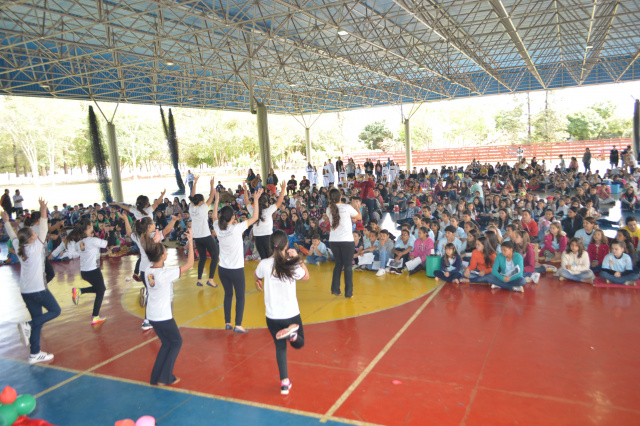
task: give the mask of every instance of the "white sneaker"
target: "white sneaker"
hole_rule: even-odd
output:
[[[50,361],[54,358],[54,354],[49,354],[42,351],[41,350],[38,354],[32,355],[29,356],[29,364],[33,364]]]
[[[491,289],[497,289],[501,288],[500,286],[493,284],[491,285]]]
[[[531,277],[532,281],[537,284],[540,278],[540,273],[533,273]]]
[[[376,276],[382,276],[386,274],[386,270],[383,268],[381,268],[377,271]]]
[[[29,323],[27,322],[22,322],[17,324],[19,330],[21,343],[25,346],[29,346],[29,341],[31,333],[31,327]]]
[[[143,331],[146,331],[152,329],[153,327],[147,319],[145,319],[142,324],[141,327]]]
[[[524,290],[522,286],[515,286],[517,287],[513,287],[512,290],[518,292],[524,292]]]

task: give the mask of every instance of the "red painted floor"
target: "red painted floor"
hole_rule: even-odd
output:
[[[356,421],[390,425],[640,425],[640,342],[637,331],[640,320],[640,290],[604,288],[558,281],[549,276],[526,286],[524,294],[491,289],[483,285],[445,285],[340,405],[334,416]],[[279,396],[274,346],[266,329],[255,329],[245,336],[219,330],[182,328],[184,344],[174,373],[182,379],[179,388],[215,395],[324,415],[426,301],[428,296],[376,314],[304,326],[307,344],[301,351],[289,350],[289,370],[294,386],[289,397]],[[75,307],[69,298],[58,298],[64,312],[61,317],[44,326],[42,347],[56,355],[53,365],[146,383],[159,345],[153,332],[141,333],[139,320],[123,309],[121,299],[128,286],[137,285],[122,278],[132,272],[134,257],[106,261],[103,270],[109,288],[102,311],[110,319],[96,330],[89,325],[90,303]],[[0,357],[23,360],[27,354],[14,333],[2,328]],[[51,284],[67,294],[77,277],[77,264],[56,264],[57,279]],[[0,268],[0,279],[11,279],[16,270],[6,267]],[[394,285],[402,286],[401,276]]]

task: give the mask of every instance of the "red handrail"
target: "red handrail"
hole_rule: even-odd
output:
[[[621,151],[633,142],[629,138],[622,138],[618,139],[611,139],[561,142],[552,144],[528,144],[494,145],[453,148],[424,149],[417,151],[412,151],[412,162],[414,166],[419,168],[428,165],[462,165],[470,163],[474,159],[481,162],[517,162],[517,150],[521,147],[524,151],[524,157],[530,160],[533,156],[538,159],[555,160],[562,154],[567,162],[575,156],[580,162],[586,147],[590,148],[593,159],[605,160],[609,158],[609,153],[615,144]],[[406,164],[404,151],[396,151],[384,152],[380,150],[346,153],[343,158],[353,158],[357,164],[362,164],[366,158],[385,160],[390,157],[396,164],[402,166]]]

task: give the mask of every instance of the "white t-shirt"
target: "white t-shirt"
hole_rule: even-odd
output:
[[[268,206],[262,213],[264,220],[261,220],[254,223],[253,228],[252,227],[254,236],[262,236],[271,235],[273,232],[273,215],[277,209],[276,204]],[[250,204],[247,209],[249,214],[253,216],[254,212],[254,207]]]
[[[95,270],[100,268],[100,249],[107,247],[108,241],[93,237],[88,237],[78,242],[73,242],[69,244],[69,251],[72,257],[80,257],[80,270],[86,272]]]
[[[131,233],[131,237],[132,241],[136,243],[140,251],[140,266],[139,270],[144,271],[152,265],[152,264],[149,260],[147,255],[143,248],[139,237],[135,233]],[[152,240],[157,232],[153,232],[148,235]],[[164,240],[164,236],[161,231],[161,240]]]
[[[21,266],[20,271],[20,289],[21,293],[26,294],[39,292],[45,290],[44,258],[45,248],[44,243],[38,238],[31,244],[25,246],[25,253],[28,260],[24,260],[18,255]],[[19,246],[19,241],[16,237],[12,242],[14,248],[17,253]]]
[[[192,202],[189,208],[189,213],[192,220],[192,228],[193,238],[203,238],[211,235],[208,223],[208,215],[209,207],[204,203],[199,206],[194,206]]]
[[[136,220],[139,220],[145,217],[148,217],[153,219],[153,210],[152,206],[147,207],[143,209],[147,214],[145,215],[140,212],[136,206],[132,206],[129,213],[133,214]]]
[[[353,236],[353,231],[351,218],[357,215],[358,213],[350,204],[337,204],[340,216],[340,223],[336,229],[331,228],[329,240],[331,242],[345,242],[354,241]],[[333,217],[331,213],[331,209],[329,207],[325,209],[331,225],[333,221]]]
[[[13,196],[14,206],[16,208],[21,208],[23,207],[22,203],[23,201],[23,199],[22,195],[17,195],[17,194]]]
[[[248,229],[247,221],[241,222],[234,225],[227,225],[227,229],[223,230],[220,230],[219,225],[219,221],[215,221],[213,226],[218,238],[220,251],[219,266],[228,269],[239,269],[244,267],[244,250],[242,233]]]
[[[181,277],[180,267],[166,268],[158,268],[150,267],[145,270],[145,275],[148,285],[148,298],[146,310],[146,318],[152,321],[165,321],[173,318],[172,310],[173,290],[173,282]]]
[[[258,278],[264,279],[264,296],[267,318],[274,319],[288,319],[300,314],[296,291],[296,281],[304,277],[305,273],[302,267],[298,265],[294,270],[293,279],[280,279],[273,275],[274,262],[274,258],[268,258],[261,261],[256,269],[255,274]]]

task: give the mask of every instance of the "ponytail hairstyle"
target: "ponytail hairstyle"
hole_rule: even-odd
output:
[[[28,227],[20,229],[17,233],[18,240],[19,244],[18,246],[17,255],[25,262],[28,258],[25,252],[25,248],[31,236],[34,231]]]
[[[220,230],[226,230],[228,225],[232,220],[234,216],[234,211],[232,207],[228,206],[224,206],[220,211],[218,215],[218,219],[219,225]]]
[[[134,224],[133,231],[141,240],[143,236],[148,234],[147,230],[148,230],[149,225],[154,223],[152,218],[150,217],[145,217],[143,218],[135,221]],[[125,220],[127,220],[126,217]]]
[[[76,223],[76,224],[72,230],[68,235],[64,243],[68,246],[70,242],[76,242],[80,241],[86,237],[86,229],[89,227],[93,228],[93,225],[90,219],[85,218]]]
[[[30,218],[29,217],[26,221],[25,219],[25,225],[28,226],[32,226],[41,219],[41,213],[40,211],[36,211],[31,213]],[[29,222],[27,225],[27,220],[29,220]]]
[[[138,211],[142,214],[146,216],[148,215],[147,213],[144,209],[150,205],[149,203],[149,199],[147,196],[141,195],[137,197],[136,202],[136,207]]]
[[[340,217],[339,210],[337,204],[341,202],[340,190],[334,188],[329,191],[329,210],[331,214],[332,218],[332,224],[331,228],[335,230],[339,226],[340,222]]]
[[[189,199],[194,206],[196,206],[200,204],[202,202],[204,202],[204,196],[201,194],[195,194],[194,196],[190,196]]]
[[[258,202],[259,206],[259,216],[257,220],[258,223],[265,221],[264,214],[265,210],[269,207],[269,199],[267,194],[263,193],[259,198]]]
[[[273,250],[274,264],[273,271],[273,275],[279,279],[283,280],[288,279],[293,279],[295,269],[302,261],[301,256],[290,257],[289,258],[285,250],[288,246],[288,238],[285,232],[280,230],[275,230],[270,238],[270,243]]]

